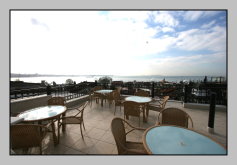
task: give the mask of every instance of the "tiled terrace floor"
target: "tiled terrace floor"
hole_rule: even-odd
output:
[[[102,108],[100,104],[93,102],[92,106],[87,106],[84,112],[85,132],[83,129],[84,139],[83,141],[80,133],[80,129],[79,125],[67,125],[67,129],[65,133],[61,132],[60,137],[60,142],[58,145],[54,146],[51,134],[48,134],[44,141],[43,150],[43,154],[48,155],[75,155],[85,155],[90,154],[103,155],[107,154],[112,155],[117,154],[117,150],[115,142],[111,132],[110,127],[111,120],[115,117],[123,117],[123,107],[121,111],[118,106],[117,108],[116,115],[114,115],[114,105],[109,106],[107,101]],[[169,101],[166,105],[166,107],[178,107],[184,110],[192,117],[194,124],[194,129],[198,131],[209,135],[218,141],[226,146],[227,142],[227,113],[222,111],[216,111],[215,118],[215,133],[211,134],[207,132],[208,118],[209,110],[203,110],[191,109],[183,108],[181,103]],[[156,124],[158,112],[150,111],[147,124],[143,122],[141,116],[140,127],[147,128]],[[129,134],[128,139],[135,141],[141,141],[142,134],[143,132],[138,131],[133,133]],[[138,118],[134,117],[130,117],[129,121],[133,126],[138,126]],[[38,154],[39,152],[38,148],[32,148],[25,154]],[[22,154],[22,150],[17,150],[16,153],[18,154]]]

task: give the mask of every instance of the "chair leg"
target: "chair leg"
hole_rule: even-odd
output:
[[[40,154],[42,154],[42,144],[40,145]],[[41,142],[42,143],[42,142]]]
[[[139,128],[140,126],[140,115],[139,117]]]
[[[114,114],[115,116],[116,110],[116,104],[115,107]]]
[[[85,131],[85,128],[84,121],[82,121],[83,127]]]
[[[82,127],[80,123],[80,129],[82,138],[84,141],[84,137],[82,131]]]

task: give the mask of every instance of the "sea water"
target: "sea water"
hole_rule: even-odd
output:
[[[111,77],[113,81],[134,82],[134,81],[141,82],[149,82],[153,81],[156,82],[164,80],[170,82],[179,82],[184,80],[189,81],[195,81],[193,82],[203,81],[205,77],[206,76],[108,76]],[[15,80],[21,81],[35,83],[41,83],[43,80],[49,83],[55,82],[57,84],[63,84],[65,83],[67,79],[71,79],[77,83],[83,82],[84,81],[91,82],[98,81],[98,79],[104,76],[51,76],[43,77],[39,76],[41,77],[11,77],[11,81],[17,81]]]

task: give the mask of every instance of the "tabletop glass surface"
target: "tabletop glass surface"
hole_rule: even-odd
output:
[[[112,92],[114,90],[98,90],[94,92],[99,93],[103,93],[103,94]]]
[[[226,154],[226,150],[220,145],[214,141],[209,138],[194,131],[189,130],[178,127],[170,126],[163,126],[159,127],[155,127],[149,130],[147,133],[145,138],[147,146],[153,154]]]
[[[149,97],[135,96],[128,96],[130,97],[126,97],[125,100],[128,101],[132,101],[142,103],[146,103],[151,101],[153,100]]]
[[[66,107],[64,106],[58,106],[55,105],[51,106],[44,106],[35,108],[24,112],[17,116],[25,119],[24,120],[24,121],[39,120],[40,120],[56,116],[62,113],[66,110]]]

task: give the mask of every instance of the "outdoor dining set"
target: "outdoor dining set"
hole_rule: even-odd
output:
[[[80,128],[80,133],[83,141],[84,139],[83,130],[85,130],[84,119],[84,112],[87,107],[91,107],[93,102],[102,108],[108,103],[109,107],[113,112],[114,117],[111,121],[110,126],[113,137],[117,148],[118,154],[123,155],[131,154],[136,155],[158,154],[160,155],[173,154],[177,155],[184,154],[184,155],[197,154],[226,155],[227,151],[225,147],[209,136],[195,130],[194,124],[192,118],[188,113],[181,109],[176,107],[165,107],[169,99],[169,95],[162,98],[151,98],[149,92],[141,89],[136,91],[134,95],[120,95],[121,87],[119,87],[114,90],[104,89],[100,86],[96,86],[91,91],[88,97],[88,99],[78,106],[71,108],[67,108],[65,99],[62,97],[53,97],[48,100],[48,105],[34,108],[20,113],[15,117],[11,117],[10,134],[10,145],[11,155],[15,154],[14,149],[27,149],[31,147],[40,147],[40,154],[42,154],[42,141],[47,133],[52,133],[53,141],[55,146],[60,143],[60,132],[65,133],[67,128],[66,125],[77,124]],[[146,123],[149,122],[149,111],[154,111],[157,115],[157,122],[152,126],[148,128],[144,128],[140,127],[140,118],[142,115],[142,122]],[[143,132],[143,134],[140,142],[136,142],[127,140],[127,136],[135,130],[139,130]],[[138,117],[138,126],[132,125],[129,117]],[[123,113],[123,117],[116,116],[118,106],[121,113]]]

